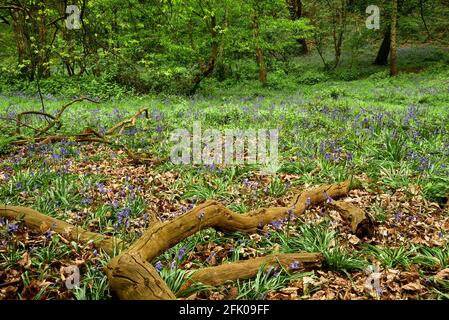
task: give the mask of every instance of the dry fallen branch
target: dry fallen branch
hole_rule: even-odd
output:
[[[248,232],[255,232],[258,228],[277,220],[289,216],[289,214],[300,215],[305,211],[307,204],[316,205],[325,201],[328,197],[337,198],[345,195],[356,185],[349,181],[333,185],[323,186],[307,191],[295,196],[289,207],[262,208],[243,214],[235,213],[216,201],[208,201],[198,206],[185,214],[165,223],[161,223],[151,226],[132,246],[110,261],[105,270],[108,276],[111,290],[121,299],[173,299],[174,295],[163,282],[154,267],[147,261],[151,261],[169,248],[195,233],[199,231],[210,227],[227,232],[235,231]]]
[[[321,253],[284,253],[282,254],[274,254],[242,261],[224,264],[217,266],[202,268],[197,270],[190,278],[190,282],[200,282],[209,285],[216,286],[224,284],[228,281],[233,281],[239,279],[248,279],[254,277],[263,266],[265,270],[274,265],[279,265],[288,270],[293,272],[308,270],[321,267],[323,257]],[[292,268],[292,264],[298,265],[298,267]]]
[[[141,238],[110,261],[105,269],[112,292],[121,299],[176,299],[175,295],[164,282],[150,262],[166,250],[193,234],[203,229],[212,228],[228,232],[232,231],[255,232],[259,228],[276,220],[294,215],[299,216],[305,211],[307,206],[320,204],[330,197],[335,198],[345,196],[352,189],[358,187],[352,180],[337,184],[324,186],[305,191],[295,196],[291,204],[285,207],[262,208],[243,214],[235,213],[216,201],[208,201],[198,206],[185,214],[165,223],[157,223],[148,228]],[[291,271],[295,271],[290,266],[292,262],[297,262],[302,267],[298,269],[320,266],[323,257],[318,253],[294,253],[292,254],[278,254],[255,258],[245,261],[197,270],[192,276],[192,281],[198,281],[208,284],[221,284],[229,280],[244,279],[254,276],[259,269],[276,262]],[[97,234],[47,216],[28,208],[4,206],[0,208],[0,216],[12,219],[23,219],[27,226],[34,229],[39,229],[42,224],[55,226],[54,231],[61,233],[73,240],[84,241],[93,241],[101,248],[110,253],[117,247],[123,248],[123,242],[115,238]]]
[[[87,242],[92,241],[100,248],[110,255],[122,248],[123,244],[121,240],[114,237],[107,236],[87,231],[82,228],[60,220],[51,217],[29,208],[13,206],[4,206],[0,206],[0,216],[12,220],[23,220],[24,224],[31,229],[38,230],[43,227],[51,229],[56,232],[71,239],[76,241]]]
[[[107,130],[105,134],[108,135],[115,134],[113,133],[119,129],[120,129],[119,134],[121,134],[125,129],[130,128],[135,126],[137,119],[142,113],[144,114],[146,119],[150,118],[149,117],[148,114],[148,110],[147,108],[143,108],[135,113],[131,118],[120,122],[115,125],[111,128]]]
[[[371,237],[374,233],[374,224],[370,217],[361,209],[349,203],[342,201],[333,201],[328,204],[330,208],[336,210],[345,220],[351,224],[351,229],[354,234],[361,238],[366,236]]]
[[[62,106],[56,114],[55,116],[45,112],[37,111],[26,111],[18,114],[16,121],[17,126],[16,130],[16,134],[20,134],[20,130],[23,125],[22,118],[26,115],[34,114],[35,115],[40,115],[52,119],[48,123],[48,125],[42,129],[33,128],[33,130],[37,131],[35,137],[39,137],[43,135],[56,125],[58,126],[58,130],[62,126],[61,119],[62,115],[67,108],[74,103],[86,100],[94,103],[98,103],[98,101],[91,99],[87,97],[80,97],[69,102]]]
[[[118,123],[108,130],[106,132],[104,136],[91,128],[86,128],[83,133],[71,135],[55,135],[45,136],[44,134],[56,125],[60,128],[61,124],[60,120],[65,110],[71,105],[77,102],[85,100],[97,103],[99,102],[86,97],[80,97],[62,106],[55,116],[44,112],[36,111],[27,111],[18,114],[16,120],[16,134],[20,134],[21,127],[27,127],[32,129],[37,132],[34,137],[13,140],[11,143],[15,145],[24,145],[31,142],[36,143],[46,144],[70,140],[78,142],[94,142],[103,143],[116,146],[124,150],[133,163],[137,164],[152,165],[159,164],[165,161],[167,159],[156,159],[151,157],[146,154],[140,154],[131,151],[123,145],[109,141],[105,136],[110,135],[119,129],[119,135],[126,129],[135,126],[138,117],[144,114],[145,118],[149,118],[148,113],[148,109],[144,108],[135,113],[130,119],[124,120]],[[23,116],[32,114],[44,116],[51,119],[46,127],[42,129],[37,129],[27,125],[22,120]]]
[[[45,144],[54,143],[63,141],[67,141],[71,140],[77,142],[97,142],[107,144],[114,144],[107,140],[101,135],[97,132],[91,128],[86,128],[83,133],[72,135],[53,135],[41,137],[37,137],[28,139],[22,139],[13,141],[12,144],[17,145],[22,145],[27,144],[32,142],[36,143]]]
[[[22,119],[24,116],[33,114],[34,115],[40,115],[51,119],[54,121],[55,121],[56,117],[52,115],[44,112],[36,111],[27,111],[17,114],[16,123],[16,134],[20,134],[21,132],[21,127],[24,126],[32,129],[35,131],[40,131],[40,130],[29,126],[23,123]]]

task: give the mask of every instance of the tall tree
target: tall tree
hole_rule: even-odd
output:
[[[384,34],[383,40],[377,54],[376,58],[374,62],[375,65],[387,65],[388,63],[388,57],[390,52],[391,38],[391,27],[389,24]]]
[[[252,25],[253,34],[255,45],[256,60],[259,70],[259,79],[262,83],[266,83],[267,79],[267,71],[265,63],[264,54],[263,50],[261,46],[261,41],[259,23],[259,19],[260,9],[258,4],[256,2],[255,7],[252,11],[252,22],[251,27]]]
[[[398,4],[397,0],[392,0],[391,26],[390,53],[390,75],[392,76],[396,76],[398,72],[397,67],[397,20],[398,8]]]

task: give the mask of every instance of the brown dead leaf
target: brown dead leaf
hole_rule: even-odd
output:
[[[415,281],[417,282],[412,282],[402,286],[401,288],[404,290],[411,291],[419,291],[424,289],[426,288],[422,285],[421,284],[419,280]]]
[[[26,269],[28,269],[31,265],[31,258],[29,253],[27,252],[26,252],[22,255],[22,259],[17,262],[18,264]]]
[[[445,268],[447,269],[444,269],[438,272],[435,276],[435,280],[438,281],[442,281],[446,279],[449,279],[449,268]]]
[[[231,300],[236,298],[237,297],[239,292],[237,287],[231,287],[229,290],[228,294],[226,298],[227,299]]]

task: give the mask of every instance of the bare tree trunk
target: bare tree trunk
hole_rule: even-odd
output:
[[[392,0],[392,6],[391,27],[391,35],[390,56],[390,75],[395,77],[398,73],[397,66],[397,13],[398,11],[397,0]]]
[[[346,0],[341,0],[341,7],[337,11],[333,19],[333,33],[334,47],[335,55],[334,68],[338,67],[340,63],[341,55],[341,49],[343,41],[344,34],[346,26],[346,19],[347,15]]]
[[[39,50],[38,57],[38,74],[39,78],[46,78],[50,76],[49,57],[49,51],[47,48],[47,33],[46,18],[45,13],[40,13],[39,10],[37,19],[38,35],[39,42],[38,45]]]
[[[202,80],[208,76],[212,73],[215,67],[219,51],[219,47],[217,38],[216,23],[216,18],[214,14],[211,17],[210,29],[211,37],[211,54],[208,63],[200,65],[200,72],[196,74],[192,81],[192,87],[190,90],[190,94],[194,94]]]
[[[382,42],[377,54],[376,58],[374,62],[375,65],[387,65],[388,63],[388,57],[390,52],[391,38],[391,26],[388,26],[388,28],[385,32],[385,34]]]
[[[256,61],[259,68],[259,80],[264,84],[266,83],[267,79],[267,72],[265,63],[263,50],[260,45],[260,35],[258,17],[256,12],[254,12],[252,18],[252,23],[253,35],[255,40],[256,46]]]

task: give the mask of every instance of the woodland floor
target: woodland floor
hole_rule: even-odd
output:
[[[69,109],[63,119],[63,133],[77,132],[88,126],[103,130],[116,121],[131,116],[139,107],[150,105],[150,120],[141,119],[136,127],[117,138],[128,147],[162,157],[168,153],[167,138],[174,128],[188,128],[193,119],[200,119],[204,127],[233,128],[246,127],[248,123],[264,128],[272,128],[280,123],[280,149],[282,165],[275,176],[265,176],[252,166],[223,167],[175,166],[168,161],[155,165],[135,165],[121,149],[100,144],[65,141],[51,144],[10,147],[3,143],[0,158],[0,203],[25,206],[96,232],[117,236],[131,243],[153,222],[170,220],[207,199],[215,199],[238,213],[261,207],[287,205],[293,194],[302,189],[355,177],[363,182],[364,190],[354,190],[344,199],[366,211],[377,224],[374,237],[360,239],[351,233],[350,227],[337,212],[324,205],[310,208],[300,217],[288,222],[275,221],[255,234],[232,233],[226,234],[209,229],[191,236],[166,252],[152,262],[178,298],[200,299],[449,299],[449,211],[447,207],[449,148],[447,103],[449,99],[447,70],[416,74],[404,74],[395,80],[379,79],[375,87],[369,79],[307,88],[286,98],[257,96],[241,98],[150,100],[142,99],[109,102],[100,107],[82,103]],[[92,246],[69,241],[48,229],[33,232],[20,223],[1,219],[0,224],[0,299],[111,299],[107,279],[102,269],[111,257]],[[323,267],[309,272],[291,273],[285,270],[261,271],[254,279],[234,282],[218,287],[202,286],[184,287],[189,270],[279,252],[302,252],[322,252],[325,258]],[[2,117],[11,117],[19,111],[39,109],[39,101],[8,95],[0,104]],[[81,270],[81,288],[70,290],[65,288],[62,267],[76,264]],[[379,288],[373,291],[365,287],[368,266],[377,266],[381,275]],[[0,132],[6,141],[15,124],[6,122]],[[46,99],[50,110],[56,110],[66,100]]]

